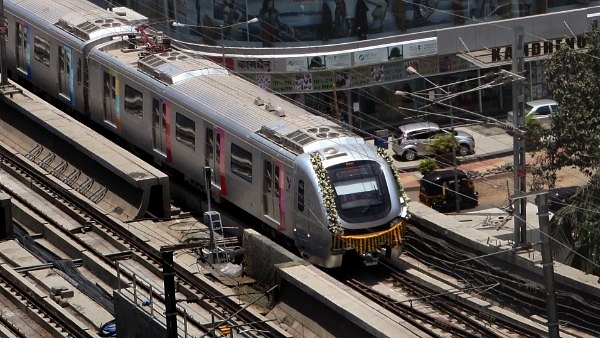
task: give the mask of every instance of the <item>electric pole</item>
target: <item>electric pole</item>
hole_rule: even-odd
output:
[[[548,192],[544,192],[536,196],[536,200],[538,207],[539,223],[540,233],[542,245],[541,249],[542,259],[542,263],[544,278],[544,283],[546,291],[547,317],[547,321],[549,336],[551,338],[559,338],[559,325],[556,304],[556,296],[554,276],[552,251],[550,237],[549,238],[550,225],[548,207]]]
[[[515,128],[513,135],[514,157],[514,174],[513,172],[515,196],[524,195],[526,191],[526,164],[525,143],[523,130],[525,129],[524,100],[523,89],[524,85],[522,80],[512,81],[513,109],[513,119],[512,123]],[[513,201],[514,229],[514,246],[517,247],[526,243],[527,239],[526,218],[526,210],[527,200],[523,198]],[[512,47],[512,73],[521,76],[524,71],[524,26],[518,26],[514,28],[514,37]]]

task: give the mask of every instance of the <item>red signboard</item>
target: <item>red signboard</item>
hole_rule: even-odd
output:
[[[0,36],[7,35],[8,33],[8,27],[6,25],[0,24]]]

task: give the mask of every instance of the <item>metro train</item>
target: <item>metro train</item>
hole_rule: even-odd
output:
[[[107,10],[82,0],[4,0],[6,35],[6,62],[9,76],[16,81],[29,81],[40,93],[51,96],[85,119],[91,121],[116,134],[130,145],[150,155],[159,166],[210,192],[216,201],[227,201],[248,212],[296,247],[303,258],[316,265],[329,268],[341,266],[344,257],[354,250],[366,264],[376,264],[379,256],[398,257],[401,253],[408,211],[408,200],[390,156],[333,121],[311,113],[300,106],[235,75],[222,66],[196,53],[178,49],[170,38],[153,29],[147,18],[128,9]]]

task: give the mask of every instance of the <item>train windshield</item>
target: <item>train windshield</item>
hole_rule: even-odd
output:
[[[341,217],[344,218],[344,216],[354,218],[367,216],[373,213],[378,213],[386,209],[387,204],[387,189],[382,171],[378,163],[363,161],[360,163],[351,162],[329,168],[328,172],[331,182],[336,194],[336,203]]]

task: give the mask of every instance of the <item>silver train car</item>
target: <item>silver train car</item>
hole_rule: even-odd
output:
[[[29,81],[44,94],[56,98],[76,113],[84,116],[119,136],[130,144],[152,156],[156,163],[196,185],[210,189],[215,201],[225,200],[250,213],[275,233],[293,243],[305,260],[323,267],[340,267],[346,253],[354,251],[363,257],[366,264],[375,264],[379,256],[398,257],[401,252],[408,212],[406,196],[390,157],[361,138],[327,119],[317,116],[286,100],[228,72],[225,68],[198,55],[173,48],[168,37],[147,27],[145,18],[128,10],[120,13],[99,8],[86,1],[5,0],[5,15],[9,30],[7,41],[7,64],[12,78]],[[210,168],[210,187],[206,187],[205,172]]]

